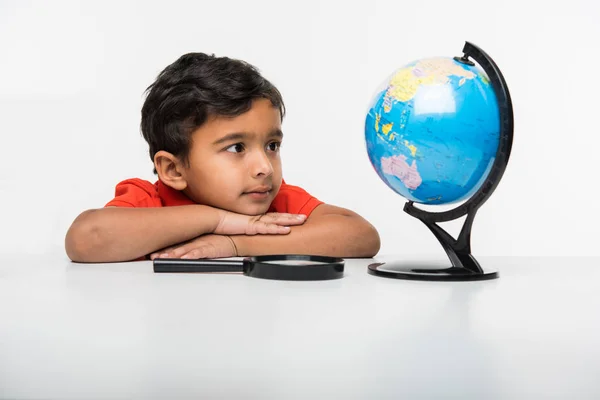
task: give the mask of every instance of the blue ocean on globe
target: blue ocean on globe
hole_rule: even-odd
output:
[[[478,66],[465,64],[448,57],[437,57],[415,61],[395,71],[381,86],[370,105],[365,124],[365,135],[367,150],[370,161],[380,178],[393,190],[407,199],[421,204],[448,204],[466,199],[480,188],[491,169],[499,144],[500,125],[498,104],[491,84],[486,74]]]

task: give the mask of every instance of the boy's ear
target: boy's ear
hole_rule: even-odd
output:
[[[184,190],[187,186],[187,182],[183,173],[183,164],[179,158],[168,152],[161,150],[156,153],[154,157],[154,164],[160,180],[165,184],[170,187],[177,190]]]

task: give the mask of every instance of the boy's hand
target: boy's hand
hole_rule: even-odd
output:
[[[227,211],[224,211],[217,227],[214,231],[215,234],[226,235],[245,235],[268,234],[288,234],[290,231],[290,225],[302,225],[306,220],[306,216],[301,214],[275,213],[268,213],[263,215],[251,216],[236,213]]]
[[[167,248],[151,254],[150,257],[153,260],[158,257],[163,258],[186,258],[190,259],[205,258],[213,258],[236,257],[237,251],[233,240],[228,236],[211,234],[207,234],[196,238],[190,241]]]

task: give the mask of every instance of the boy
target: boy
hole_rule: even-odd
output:
[[[182,56],[163,70],[149,89],[142,109],[141,132],[147,142],[158,180],[155,184],[139,179],[130,179],[117,184],[115,197],[104,208],[85,211],[76,218],[67,233],[65,243],[67,255],[75,262],[114,262],[148,258],[210,258],[272,254],[309,254],[345,257],[372,257],[378,252],[380,244],[378,233],[373,226],[355,212],[321,202],[299,187],[289,185],[283,182],[279,149],[283,136],[280,126],[286,110],[279,91],[252,66],[243,61],[197,53],[190,53]]]

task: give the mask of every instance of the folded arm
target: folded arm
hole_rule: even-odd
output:
[[[249,256],[271,254],[306,254],[342,257],[373,257],[380,249],[380,239],[377,231],[372,225],[359,215],[352,211],[326,204],[317,206],[303,225],[293,227],[288,235],[263,235],[257,236],[239,235],[231,236],[237,249],[237,256]]]
[[[249,216],[202,205],[187,205],[183,206],[144,208],[129,208],[111,207],[87,211],[78,216],[71,226],[65,238],[65,246],[67,254],[74,262],[106,262],[125,261],[137,259],[159,249],[212,233],[220,235],[233,235],[237,234],[256,235],[265,234],[272,235],[289,234],[291,226],[304,223],[305,217],[284,213],[268,213],[263,215]]]
[[[76,218],[67,233],[65,240],[65,247],[67,254],[71,260],[79,262],[110,262],[134,260],[160,248],[188,240],[203,234],[213,231],[219,222],[219,214],[210,207],[199,205],[182,206],[155,208],[132,208],[110,207],[85,211]]]

